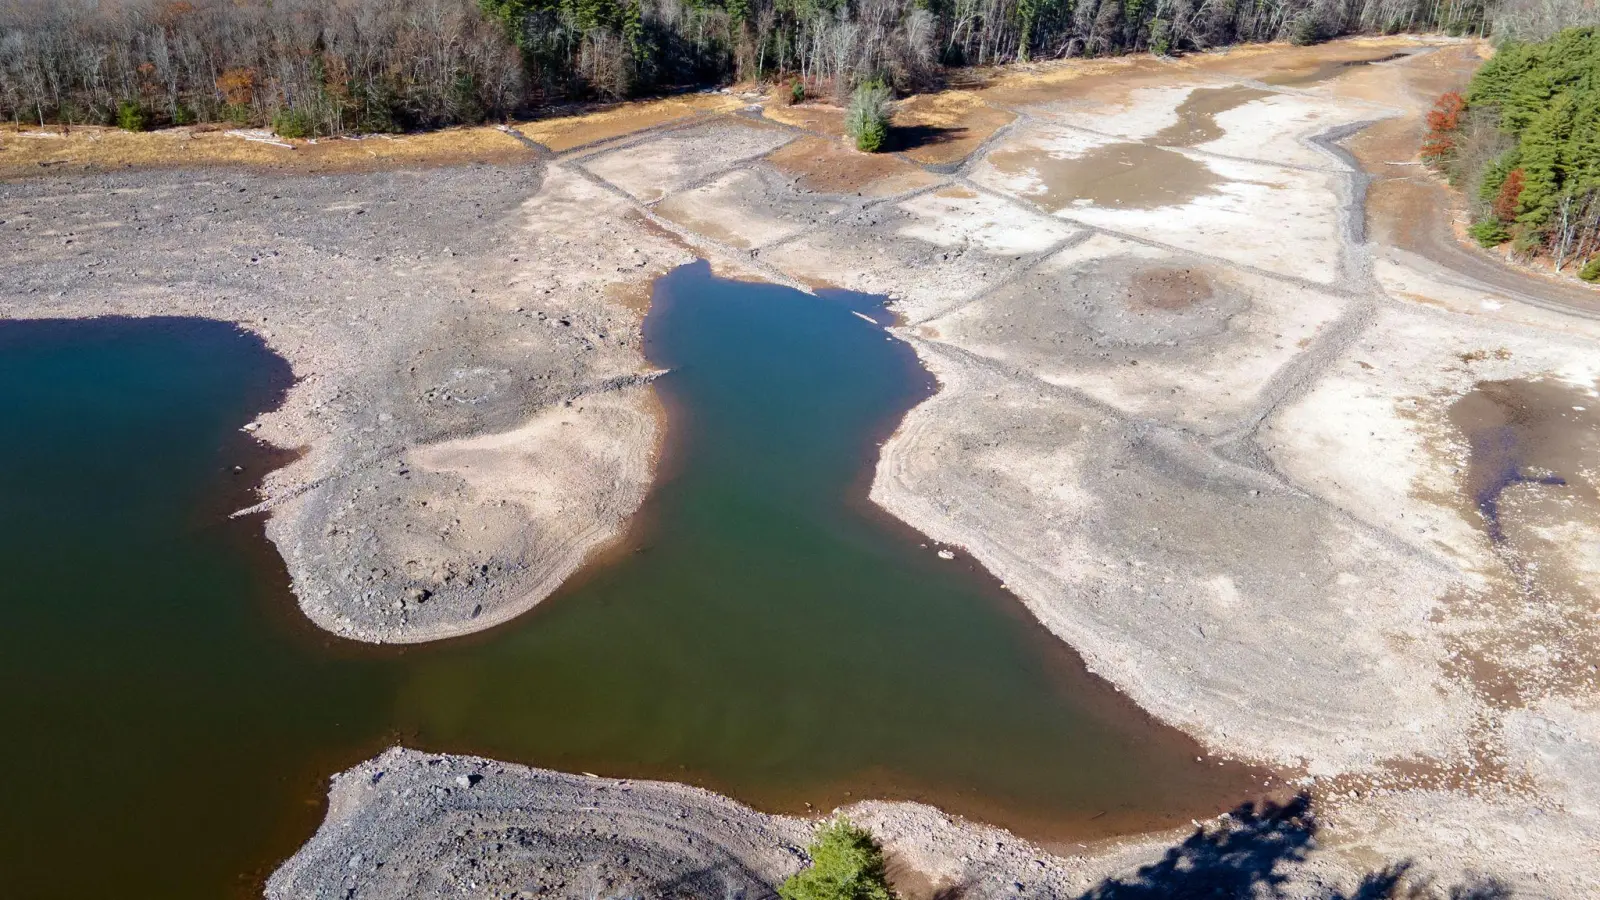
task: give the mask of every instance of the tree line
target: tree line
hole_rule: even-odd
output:
[[[746,80],[794,80],[841,95],[865,81],[880,81],[898,92],[933,86],[948,67],[1144,51],[1172,54],[1250,41],[1289,40],[1312,42],[1347,33],[1422,30],[1483,33],[1492,17],[1485,0],[0,0],[0,115],[15,122],[120,124],[133,129],[203,121],[272,126],[289,135],[399,130],[484,121],[567,100],[620,97],[683,86]]]
[[[1474,76],[1465,95],[1445,94],[1429,116],[1429,136],[1423,148],[1423,157],[1465,190],[1473,204],[1474,221],[1469,232],[1486,248],[1510,243],[1514,253],[1526,256],[1548,255],[1558,271],[1574,265],[1586,280],[1600,280],[1600,28],[1569,28],[1544,41],[1507,41]]]
[[[391,131],[475,122],[508,113],[527,101],[520,54],[501,28],[468,0],[0,0],[0,112],[16,122],[121,124],[134,129],[202,121],[274,126],[293,136],[361,131]]]

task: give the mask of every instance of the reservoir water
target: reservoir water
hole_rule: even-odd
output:
[[[870,796],[920,799],[1051,842],[1171,825],[1224,809],[1259,791],[1260,773],[1206,759],[1194,742],[1152,721],[1098,680],[987,574],[958,554],[953,561],[865,500],[878,445],[933,385],[907,346],[888,337],[876,298],[718,280],[702,262],[661,279],[646,327],[647,355],[671,372],[656,382],[670,419],[660,479],[626,540],[532,612],[489,633],[431,646],[369,647],[335,639],[302,621],[259,520],[227,520],[272,460],[237,430],[282,396],[289,370],[256,339],[222,323],[176,319],[0,322],[0,590],[6,624],[0,631],[0,714],[10,725],[0,758],[12,784],[0,825],[0,869],[14,898],[83,898],[114,887],[119,896],[171,900],[258,895],[261,878],[315,830],[327,776],[394,743],[619,776],[672,778],[718,789],[766,810],[802,812]]]

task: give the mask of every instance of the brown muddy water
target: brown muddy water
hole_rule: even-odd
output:
[[[1598,506],[1591,470],[1600,458],[1600,400],[1589,391],[1559,380],[1515,380],[1483,382],[1451,405],[1448,420],[1465,437],[1470,451],[1463,489],[1486,535],[1495,545],[1506,542],[1510,524],[1504,508],[1511,493]]]
[[[1391,61],[1411,55],[1407,52],[1392,52],[1376,51],[1368,55],[1314,61],[1307,66],[1300,66],[1278,70],[1262,77],[1260,81],[1266,84],[1285,87],[1302,87],[1316,84],[1331,79],[1356,67]]]
[[[259,520],[227,520],[268,464],[238,430],[281,396],[288,368],[256,339],[220,323],[189,320],[0,321],[0,429],[27,438],[0,442],[0,592],[9,619],[0,633],[0,718],[18,724],[0,744],[0,765],[14,776],[0,830],[5,897],[76,899],[114,890],[119,897],[195,900],[258,895],[263,877],[311,835],[322,816],[326,778],[396,742],[562,769],[699,783],[770,811],[805,813],[868,797],[920,800],[1051,843],[1181,825],[1261,793],[1266,773],[1208,758],[1193,740],[1156,722],[1103,682],[964,553],[952,560],[865,499],[879,444],[934,385],[908,346],[888,338],[878,298],[725,281],[698,263],[661,279],[645,326],[648,358],[670,371],[657,384],[670,419],[661,477],[627,539],[534,610],[511,623],[466,639],[411,647],[374,647],[338,640],[303,621]]]
[[[1150,209],[1183,205],[1213,192],[1221,181],[1207,166],[1174,150],[1142,143],[1118,142],[1093,148],[1079,156],[1062,158],[1036,148],[1020,147],[999,151],[990,156],[990,161],[1001,174],[1036,178],[1040,186],[1026,196],[1051,213],[1079,205],[1132,209]]]
[[[1467,464],[1460,482],[1460,509],[1464,517],[1484,532],[1501,567],[1486,569],[1487,589],[1474,595],[1463,616],[1474,625],[1459,630],[1456,663],[1488,699],[1506,708],[1521,706],[1527,697],[1593,687],[1593,648],[1600,639],[1600,586],[1594,583],[1594,550],[1588,543],[1600,528],[1600,392],[1555,379],[1515,379],[1480,383],[1448,408],[1448,420],[1468,445]]]
[[[1192,91],[1176,109],[1177,121],[1150,138],[1147,143],[1171,147],[1194,147],[1223,137],[1226,131],[1215,121],[1218,115],[1259,99],[1274,96],[1273,92],[1235,85],[1213,88],[1198,88]]]
[[[1121,141],[1098,146],[1076,156],[1059,157],[1047,150],[1024,144],[991,153],[988,160],[1000,173],[1034,180],[1038,187],[1027,196],[1052,213],[1073,206],[1133,209],[1153,209],[1183,205],[1215,192],[1224,181],[1204,163],[1172,148],[1193,147],[1219,138],[1225,133],[1215,120],[1219,114],[1267,96],[1272,92],[1240,86],[1194,89],[1177,108],[1177,121],[1143,142]]]

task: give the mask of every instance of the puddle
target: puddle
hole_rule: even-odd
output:
[[[1362,58],[1326,60],[1318,63],[1308,70],[1304,69],[1288,69],[1275,72],[1260,79],[1263,83],[1277,86],[1294,87],[1311,85],[1327,80],[1356,67],[1391,61],[1411,55],[1405,52],[1390,52]]]
[[[1486,535],[1502,568],[1487,569],[1488,589],[1449,603],[1455,636],[1453,670],[1500,708],[1515,708],[1529,698],[1594,687],[1593,655],[1600,591],[1596,587],[1595,535],[1600,533],[1600,499],[1595,490],[1596,469],[1600,467],[1600,401],[1591,392],[1561,381],[1520,379],[1480,383],[1448,408],[1448,420],[1468,443],[1468,458],[1460,493],[1460,512]]]
[[[1122,142],[1099,146],[1076,157],[1060,158],[1038,148],[1021,147],[996,151],[988,160],[1002,174],[1026,178],[1039,184],[1028,196],[1050,213],[1078,205],[1143,210],[1182,205],[1212,193],[1224,182],[1209,167],[1177,151],[1142,143]]]
[[[1224,131],[1216,122],[1216,115],[1263,97],[1271,96],[1271,92],[1240,86],[1194,89],[1176,109],[1178,120],[1144,142],[1125,141],[1095,147],[1074,157],[1061,158],[1037,147],[1017,146],[993,152],[988,161],[1001,173],[1037,181],[1039,186],[1028,196],[1050,213],[1078,205],[1143,210],[1183,205],[1213,193],[1226,181],[1201,162],[1171,148],[1193,147],[1223,137]]]
[[[1507,492],[1522,486],[1557,488],[1562,496],[1583,496],[1594,501],[1593,489],[1585,486],[1579,474],[1600,464],[1600,401],[1568,383],[1553,381],[1509,380],[1482,383],[1451,405],[1447,416],[1468,442],[1469,456],[1464,491],[1489,539],[1497,545],[1506,542],[1506,521],[1501,508]]]
[[[1200,88],[1193,90],[1177,108],[1178,121],[1150,138],[1148,143],[1172,147],[1194,147],[1223,137],[1225,132],[1216,122],[1217,115],[1256,100],[1274,96],[1273,92],[1249,87],[1235,85],[1215,88]]]

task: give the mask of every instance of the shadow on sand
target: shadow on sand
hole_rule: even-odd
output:
[[[912,125],[906,126],[894,125],[890,129],[883,149],[888,152],[901,152],[946,143],[960,139],[966,135],[968,129],[964,127],[947,127],[923,125]]]
[[[1220,900],[1469,900],[1508,900],[1513,895],[1506,885],[1492,878],[1477,878],[1452,886],[1439,885],[1415,872],[1411,861],[1401,861],[1366,875],[1351,891],[1322,884],[1316,873],[1301,868],[1315,852],[1318,823],[1309,797],[1302,794],[1285,803],[1242,804],[1224,817],[1223,824],[1197,828],[1188,838],[1168,849],[1162,858],[1130,875],[1102,881],[1076,900],[1187,900],[1192,897]],[[971,900],[991,893],[965,885],[947,887],[932,895],[937,900]],[[1038,900],[1054,895],[1023,890],[1012,895]]]
[[[1316,849],[1317,822],[1308,795],[1302,794],[1285,803],[1243,804],[1228,814],[1222,827],[1199,828],[1181,843],[1169,849],[1161,859],[1128,877],[1106,880],[1082,896],[1081,900],[1153,900],[1157,898],[1317,898],[1321,900],[1414,900],[1442,897],[1452,900],[1504,900],[1512,895],[1505,885],[1488,878],[1443,889],[1412,873],[1412,863],[1404,860],[1367,875],[1349,894],[1337,888],[1317,888],[1315,880],[1295,871]]]

